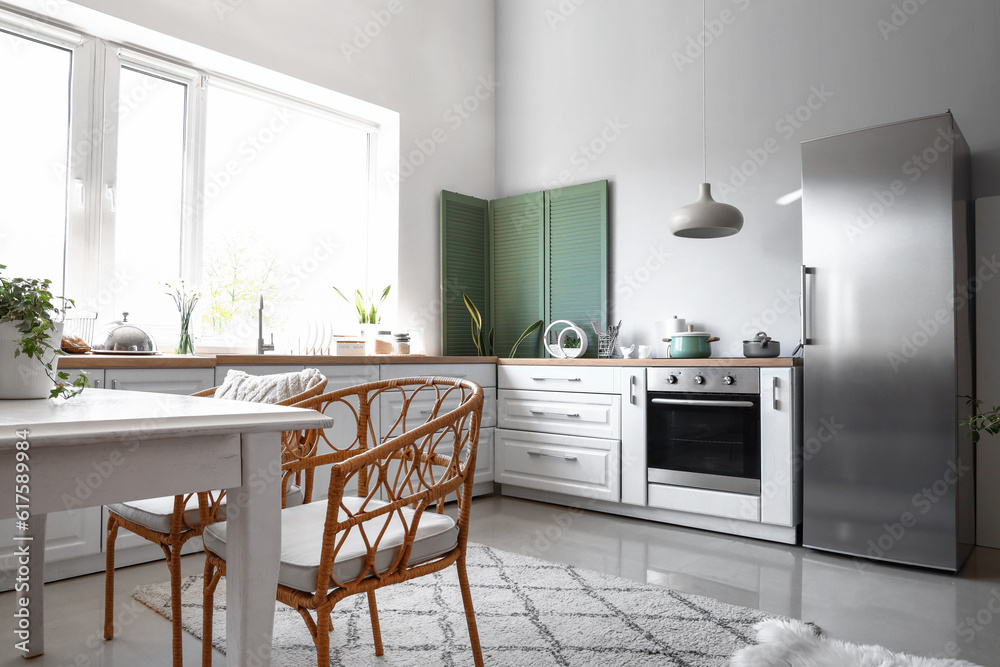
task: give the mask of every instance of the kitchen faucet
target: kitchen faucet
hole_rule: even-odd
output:
[[[261,355],[268,351],[274,351],[273,332],[271,334],[271,341],[269,344],[265,344],[263,336],[263,313],[264,303],[263,296],[260,294],[260,299],[258,315],[258,331],[257,354]]]

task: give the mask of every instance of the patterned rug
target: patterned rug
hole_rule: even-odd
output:
[[[483,545],[469,544],[468,569],[485,664],[498,667],[575,666],[627,667],[642,666],[725,667],[734,651],[754,642],[753,624],[771,615],[709,599],[494,549]],[[347,597],[335,610],[330,665],[357,667],[374,666],[389,667],[473,664],[456,569],[452,566],[439,573],[377,591],[385,656],[375,657],[366,596]],[[313,667],[316,659],[314,645],[299,614],[283,604],[276,604],[272,662],[275,667]],[[184,629],[200,638],[202,578],[196,575],[183,581],[182,610]],[[169,583],[137,587],[132,596],[164,617],[170,618]],[[225,581],[215,594],[214,646],[225,652]]]

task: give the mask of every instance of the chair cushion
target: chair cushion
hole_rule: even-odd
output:
[[[327,507],[327,500],[287,508],[282,511],[281,556],[278,578],[279,583],[298,590],[313,592],[316,588]],[[426,510],[421,516],[409,563],[416,564],[443,555],[457,546],[459,530],[451,516]],[[391,513],[365,522],[366,533],[373,541],[384,524],[386,516],[391,516],[388,527],[381,541],[374,568],[382,572],[394,562],[404,539],[404,526],[397,514]],[[352,581],[362,573],[367,553],[367,549],[358,529],[353,527],[339,550],[333,570],[333,578],[341,582]],[[226,559],[226,523],[216,523],[206,528],[203,537],[205,548]],[[353,512],[359,511],[364,499],[357,497],[343,497],[343,505]],[[388,504],[374,499],[368,501],[367,509],[372,510]],[[408,525],[414,514],[413,510],[405,507],[402,511]]]
[[[171,529],[172,516],[174,505],[174,495],[155,498],[106,505],[110,511],[132,522],[157,532],[169,534]],[[188,500],[185,507],[185,519],[189,525],[198,525],[200,520],[197,495],[193,495]],[[300,506],[304,499],[304,493],[300,487],[290,483],[286,496],[286,507]],[[226,500],[224,496],[217,515],[218,521],[226,521]]]

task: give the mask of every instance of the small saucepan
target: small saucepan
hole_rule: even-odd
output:
[[[771,339],[765,332],[758,332],[752,340],[747,341],[743,341],[743,348],[744,356],[750,358],[771,358],[779,356],[780,352],[780,343]]]
[[[671,358],[709,358],[711,354],[711,342],[718,341],[719,337],[712,337],[709,333],[690,331],[675,333],[670,337],[662,339],[670,344],[669,352]]]

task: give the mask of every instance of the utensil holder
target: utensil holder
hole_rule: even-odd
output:
[[[606,333],[598,333],[598,354],[599,358],[613,358],[615,353],[615,347],[617,340],[617,335],[613,335]]]

